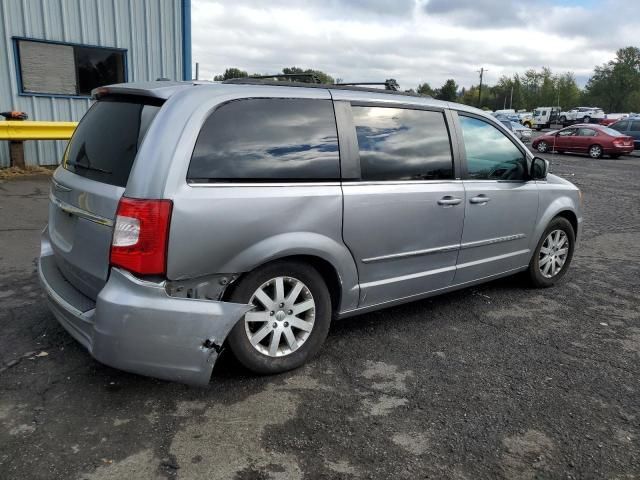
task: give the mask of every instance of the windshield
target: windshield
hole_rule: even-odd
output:
[[[95,103],[84,116],[75,131],[66,149],[63,160],[64,168],[86,178],[108,184],[125,187],[140,145],[160,106],[157,101],[147,100],[140,101],[136,98],[112,98],[108,97]]]

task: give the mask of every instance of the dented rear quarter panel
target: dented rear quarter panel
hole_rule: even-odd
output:
[[[218,273],[244,273],[275,259],[296,255],[311,255],[327,261],[335,268],[342,285],[342,309],[356,308],[358,295],[356,266],[350,253],[342,242],[342,192],[340,183],[322,185],[290,185],[277,187],[257,185],[219,186],[213,187],[184,185],[173,197],[174,204],[170,235],[167,274],[170,279],[175,280],[198,277]]]

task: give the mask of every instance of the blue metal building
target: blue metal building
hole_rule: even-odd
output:
[[[111,83],[155,80],[160,77],[174,80],[191,79],[191,38],[190,0],[0,0],[0,111],[15,110],[27,112],[30,120],[57,121],[78,121],[90,106],[89,92],[92,88]],[[60,161],[66,142],[62,141],[25,142],[25,160],[28,165],[55,165]],[[0,167],[9,165],[9,151],[7,142],[0,142]]]

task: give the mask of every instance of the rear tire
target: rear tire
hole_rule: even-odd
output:
[[[330,295],[326,285],[320,274],[312,267],[302,262],[285,260],[271,263],[257,269],[243,277],[234,289],[229,299],[234,302],[255,305],[254,309],[246,314],[234,327],[228,337],[228,343],[236,358],[248,369],[260,374],[274,374],[297,368],[313,357],[319,350],[328,334],[332,312]]]
[[[589,155],[591,158],[598,159],[602,158],[603,154],[603,150],[601,146],[596,144],[595,145],[591,145],[588,150]]]
[[[591,118],[589,117],[591,116],[585,116],[583,119],[583,123],[590,123]]]
[[[559,119],[559,120],[561,123],[565,123],[566,122],[566,118],[565,116],[561,116]]]
[[[556,217],[549,224],[542,235],[536,247],[529,265],[528,274],[531,284],[537,288],[547,288],[552,286],[561,281],[566,274],[571,262],[575,245],[575,233],[571,224],[568,220],[562,217]]]

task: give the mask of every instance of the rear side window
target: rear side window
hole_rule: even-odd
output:
[[[352,110],[358,141],[362,180],[379,181],[434,180],[453,178],[453,167],[450,140],[443,113],[430,111],[383,107],[365,107],[353,106]]]
[[[150,100],[141,102],[124,99],[109,99],[108,97],[95,103],[86,114],[76,129],[66,149],[63,161],[64,168],[89,179],[122,187],[126,186],[132,166],[140,145],[148,129],[160,108],[160,103],[151,104]]]
[[[328,100],[304,99],[249,99],[230,102],[217,109],[205,122],[197,139],[188,172],[188,180],[198,182],[229,182],[308,181],[335,180],[340,178],[339,156],[336,125],[332,102]]]
[[[526,159],[524,153],[506,136],[494,126],[482,120],[460,115],[460,121],[466,154],[468,178],[476,180],[526,180]]]
[[[640,131],[640,121],[633,121],[630,130],[633,131]]]
[[[629,127],[629,121],[621,121],[611,126],[611,128],[620,131],[624,131],[628,129]]]

